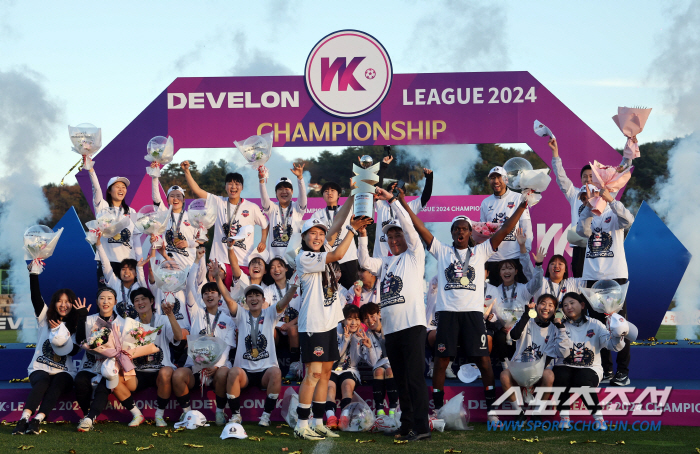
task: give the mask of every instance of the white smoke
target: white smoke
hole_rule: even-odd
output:
[[[476,164],[482,158],[479,151],[473,143],[465,145],[419,145],[400,147],[415,159],[423,162],[434,174],[432,195],[470,195],[470,189],[466,182],[469,178]],[[426,226],[436,238],[443,242],[451,242],[450,227],[450,222],[438,222],[434,223],[426,223]],[[425,279],[430,280],[437,272],[437,263],[431,254],[426,254]]]
[[[271,54],[267,53],[256,47],[250,48],[247,44],[247,38],[243,32],[236,32],[233,38],[236,56],[234,65],[229,69],[229,73],[235,76],[267,76],[290,75],[296,74],[291,69],[277,61]]]
[[[687,207],[700,196],[694,164],[700,161],[700,116],[697,109],[700,104],[700,30],[696,27],[700,20],[700,2],[690,2],[687,9],[674,17],[671,25],[665,28],[667,32],[662,38],[658,56],[651,65],[651,76],[665,82],[667,107],[674,112],[675,124],[680,130],[692,134],[678,141],[677,145],[669,151],[668,179],[656,181],[658,199],[651,204],[658,214],[663,217],[671,230],[694,256],[676,293],[676,309],[686,324],[677,326],[677,338],[696,337],[696,312],[700,307],[700,239],[697,234],[697,227],[700,223],[700,211]]]
[[[50,142],[52,128],[56,125],[60,111],[56,104],[49,99],[36,74],[26,69],[20,71],[0,71],[0,155],[8,170],[8,174],[0,178],[0,200],[2,204],[0,215],[0,262],[10,263],[10,283],[14,290],[14,303],[12,307],[14,315],[32,321],[34,314],[29,295],[29,286],[22,242],[24,230],[50,215],[49,208],[38,179],[41,146]],[[22,328],[19,341],[28,342],[36,341],[36,329]]]

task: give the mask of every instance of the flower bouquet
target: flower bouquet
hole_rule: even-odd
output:
[[[502,225],[501,223],[485,222],[471,222],[472,232],[471,236],[474,240],[476,244],[480,244],[489,239],[500,229]]]
[[[147,143],[147,153],[144,158],[146,161],[158,163],[159,167],[146,167],[147,174],[158,179],[161,176],[160,167],[171,162],[173,160],[174,148],[174,143],[172,137],[155,136]]]
[[[163,327],[163,325],[153,328],[149,326],[144,327],[140,322],[129,318],[125,326],[124,344],[131,346],[143,346],[151,344],[155,342],[156,338],[160,333]]]
[[[53,253],[64,228],[62,228],[55,232],[47,226],[41,225],[35,225],[28,228],[24,234],[24,238],[25,260],[32,260],[30,272],[33,274],[40,274],[44,268],[44,263],[43,259],[50,257]]]
[[[84,342],[90,349],[94,349],[100,347],[105,344],[109,341],[109,337],[112,331],[107,327],[103,327],[91,332],[91,336]]]
[[[503,301],[499,301],[499,304],[495,304],[494,308],[496,315],[503,325],[508,330],[507,341],[508,345],[512,345],[512,340],[510,337],[510,331],[522,316],[525,310],[524,307],[517,307],[517,300],[509,298]]]
[[[523,355],[520,361],[511,361],[506,358],[507,367],[513,378],[519,385],[526,388],[530,388],[542,378],[546,360],[546,355],[544,355],[540,358],[530,355]]]
[[[648,109],[639,107],[635,108],[622,107],[618,107],[618,114],[611,118],[627,138],[626,144],[623,153],[623,159],[620,165],[616,168],[617,172],[621,173],[630,168],[633,159],[640,157],[640,152],[636,136],[643,131],[646,122],[651,112],[651,108]]]
[[[503,166],[508,175],[507,186],[513,190],[521,192],[526,198],[529,206],[533,206],[541,200],[541,193],[545,191],[551,181],[549,174],[550,169],[533,169],[531,164],[526,159],[518,157],[514,157],[505,162]]]
[[[193,372],[201,372],[201,390],[203,396],[203,387],[208,380],[204,375],[204,369],[209,368],[215,365],[223,354],[226,352],[227,344],[223,339],[212,336],[200,336],[192,340],[193,336],[188,339],[188,355],[192,360],[194,364],[193,368]]]
[[[234,141],[234,143],[245,159],[250,166],[257,170],[265,164],[271,158],[271,150],[273,142],[273,132],[261,135],[255,135],[248,138],[241,142]]]
[[[130,217],[122,216],[120,208],[110,207],[99,212],[94,220],[86,222],[88,229],[86,240],[92,245],[96,244],[98,232],[106,238],[112,238],[121,233],[122,230],[129,227],[131,221]]]
[[[163,240],[162,236],[166,229],[169,215],[170,217],[171,207],[167,210],[159,210],[155,205],[146,205],[140,209],[136,216],[136,220],[134,223],[138,232],[144,234],[154,235],[158,238],[152,245],[152,249],[159,249],[163,244]]]
[[[156,285],[165,294],[167,303],[175,303],[175,298],[174,294],[182,290],[186,287],[189,267],[184,267],[176,262],[167,260],[160,263],[153,271]]]
[[[92,167],[92,160],[89,158],[101,148],[101,129],[89,123],[84,123],[74,127],[68,126],[70,138],[73,145],[72,150],[73,151],[81,155],[83,158],[82,166],[89,171]]]
[[[196,199],[190,203],[187,211],[189,220],[197,229],[195,240],[198,242],[203,243],[208,241],[207,234],[208,229],[214,225],[217,216],[215,204],[207,204],[206,199]]]
[[[601,189],[605,188],[612,193],[617,192],[625,186],[631,177],[630,167],[620,171],[616,167],[604,165],[595,160],[591,167],[593,174],[593,179],[592,184]],[[590,203],[594,207],[592,211],[596,215],[600,216],[607,206],[607,202],[599,196],[591,199]]]

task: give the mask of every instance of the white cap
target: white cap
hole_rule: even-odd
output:
[[[174,424],[174,428],[184,427],[190,430],[193,430],[199,427],[210,426],[206,422],[206,417],[200,412],[196,410],[191,410],[187,412],[182,420]]]
[[[243,439],[247,438],[247,434],[241,424],[235,423],[228,423],[224,428],[221,434],[220,438],[225,439],[232,438]]]
[[[182,194],[183,198],[185,197],[185,190],[181,187],[177,185],[174,185],[169,188],[167,192],[167,196],[169,196],[173,191],[178,192]]]
[[[121,182],[125,184],[127,187],[130,185],[130,181],[127,178],[123,177],[119,177],[117,176],[110,179],[107,185],[107,188],[111,187],[111,186],[117,182]]]
[[[616,313],[611,315],[610,316],[609,323],[609,327],[611,332],[614,336],[621,337],[625,337],[631,341],[635,341],[638,334],[638,330],[636,326],[629,322],[623,317]]]
[[[501,166],[496,166],[490,170],[488,176],[489,176],[494,173],[496,173],[504,177],[507,177],[507,173],[505,169]]]
[[[269,260],[269,253],[268,249],[267,249],[261,253],[259,253],[255,248],[254,252],[249,255],[248,259],[248,263],[253,260],[253,259],[258,258],[262,259],[265,264],[268,264]]]
[[[101,369],[101,375],[105,378],[107,382],[106,384],[108,389],[115,389],[119,382],[119,369],[116,362],[116,358],[107,358],[103,363]]]
[[[311,218],[304,222],[301,233],[303,234],[307,232],[309,230],[314,227],[318,227],[322,229],[327,232],[328,230],[328,226],[320,220],[316,218]]]
[[[229,236],[230,239],[237,240],[244,240],[248,238],[249,237],[254,235],[254,226],[252,225],[245,225],[240,228],[238,232],[235,236]]]
[[[73,344],[71,341],[71,335],[64,323],[61,323],[58,328],[52,329],[50,330],[49,339],[55,354],[61,356],[66,356],[73,350]]]
[[[481,373],[476,365],[472,363],[462,365],[458,371],[458,379],[464,383],[472,383],[477,379],[481,377]]]
[[[600,192],[600,189],[597,187],[591,184],[588,184],[581,187],[579,192],[582,193],[586,193],[586,186],[592,192]]]
[[[398,219],[394,218],[382,226],[382,233],[387,234],[389,229],[394,228],[398,228],[402,230],[404,230],[403,229]]]
[[[467,216],[463,215],[459,215],[452,219],[451,225],[453,225],[458,221],[466,221],[470,226],[471,228],[471,221]]]
[[[264,295],[264,291],[262,287],[260,285],[254,284],[250,284],[252,285],[247,286],[244,291],[244,295],[246,295],[252,290],[257,289],[260,293]]]

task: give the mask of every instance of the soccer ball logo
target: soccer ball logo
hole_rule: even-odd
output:
[[[376,73],[374,69],[370,68],[368,68],[365,72],[365,77],[370,80],[375,78],[376,77]]]

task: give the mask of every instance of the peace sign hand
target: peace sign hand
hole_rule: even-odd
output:
[[[346,341],[350,338],[349,326],[345,325],[343,327],[344,334],[343,334]]]
[[[362,328],[360,328],[357,333],[357,335],[360,339],[360,343],[366,347],[367,348],[371,348],[372,344],[370,340]]]

